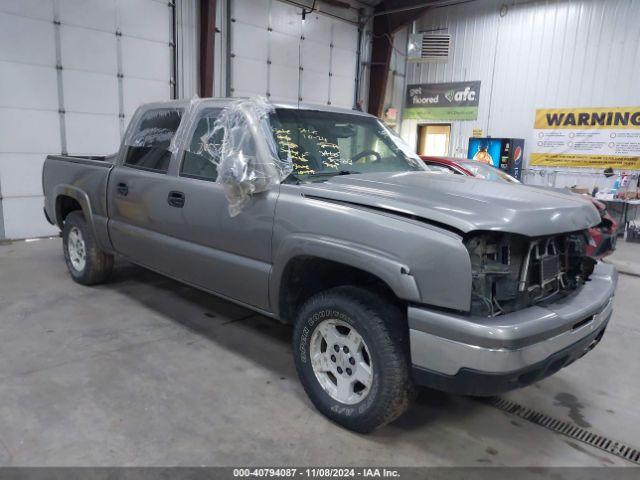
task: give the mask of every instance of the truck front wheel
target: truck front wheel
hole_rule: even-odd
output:
[[[113,256],[102,251],[97,245],[90,229],[87,224],[85,219],[81,212],[73,211],[66,217],[62,234],[63,238],[63,249],[66,265],[73,280],[84,285],[92,285],[104,282],[112,272],[113,266]]]
[[[319,293],[308,300],[298,312],[294,333],[294,354],[297,371],[306,392],[318,410],[330,419],[351,430],[362,433],[368,433],[400,416],[410,405],[414,390],[410,374],[409,346],[407,329],[400,309],[391,302],[364,289],[348,286],[343,286]]]

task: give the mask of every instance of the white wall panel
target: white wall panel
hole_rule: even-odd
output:
[[[332,27],[333,20],[326,16],[315,13],[307,14],[305,22],[302,26],[302,33],[305,39],[327,44],[331,43]]]
[[[305,69],[301,74],[301,93],[302,101],[306,103],[321,104],[326,105],[329,100],[329,77],[326,72],[318,73],[308,69]]]
[[[236,57],[261,61],[266,64],[268,53],[268,32],[266,28],[260,28],[252,25],[244,24],[236,21],[232,31],[231,41],[233,46],[232,52]]]
[[[358,33],[357,28],[353,28],[353,25],[343,22],[333,22],[333,43],[335,47],[356,51],[357,50],[358,38]]]
[[[53,0],[3,0],[0,3],[0,12],[3,12],[30,18],[50,21],[53,17]]]
[[[289,4],[275,0],[257,2],[253,0],[231,0],[231,43],[230,89],[232,96],[270,95],[271,100],[297,102],[300,97],[304,103],[329,104],[349,107],[353,106],[358,46],[358,33],[356,25],[316,12],[308,13],[303,24],[301,15],[302,10]],[[336,76],[348,77],[333,82]]]
[[[42,165],[45,159],[45,154],[4,153],[0,153],[0,171],[2,174],[0,177],[0,187],[3,197],[34,196],[40,196],[43,194],[42,189]]]
[[[270,36],[271,46],[271,58],[272,64],[275,64],[287,66],[298,65],[300,54],[300,49],[298,39],[298,37],[294,37],[288,34],[281,33],[273,31]]]
[[[167,2],[157,2],[149,0],[118,0],[118,14],[119,28],[124,36],[129,36],[161,42],[167,46],[171,39],[171,33],[169,27],[171,23],[171,12]]]
[[[41,65],[55,66],[54,33],[53,23],[41,20],[35,20],[14,15],[0,13],[0,50],[0,60]]]
[[[43,212],[44,200],[44,196],[30,196],[28,197],[15,197],[3,199],[3,210],[5,234],[6,238],[23,238],[54,235],[58,233],[57,227],[53,227],[45,220]]]
[[[113,153],[117,151],[120,143],[119,124],[117,116],[113,115],[84,114],[76,113],[68,113],[66,116],[66,126],[68,133],[68,149],[70,154],[83,155],[101,155]]]
[[[0,61],[0,76],[2,87],[0,91],[0,107],[27,108],[53,110],[58,110],[56,72],[52,67],[47,67]]]
[[[0,145],[3,152],[11,153],[16,152],[29,153],[60,152],[59,117],[58,112],[35,110],[6,108],[8,109],[0,109]]]
[[[447,29],[452,36],[453,53],[447,64],[409,64],[407,83],[432,83],[471,80],[481,80],[480,104],[477,121],[452,122],[451,155],[466,156],[468,138],[474,128],[481,128],[486,136],[525,138],[525,163],[532,148],[530,140],[536,108],[620,106],[635,106],[640,104],[638,81],[640,77],[640,2],[633,0],[570,0],[514,2],[500,16],[501,0],[480,0],[470,5],[458,5],[430,10],[417,24],[417,30]],[[417,121],[405,121],[402,127],[402,134],[411,144],[416,145]],[[586,182],[589,170],[584,175],[558,174],[558,186]],[[539,176],[527,180],[540,182]]]
[[[256,95],[266,95],[267,91],[267,82],[268,74],[266,61],[259,60],[245,59],[237,57],[233,59],[231,67],[232,83],[232,96],[236,97],[240,97]]]
[[[112,33],[116,32],[116,0],[64,0],[58,2],[59,8],[58,7],[60,21],[64,24],[100,30]]]
[[[139,106],[144,103],[166,100],[170,97],[170,86],[168,82],[129,78],[123,79],[123,94],[124,112],[126,116],[132,115]]]
[[[112,33],[102,32],[73,26],[61,25],[61,55],[63,68],[105,73],[117,75],[117,67],[116,36]]]
[[[354,100],[355,82],[352,76],[348,77],[338,76],[334,75],[331,79],[331,105],[346,108],[351,108]]]
[[[130,77],[159,80],[169,83],[170,73],[170,50],[168,45],[142,39],[127,37],[122,37],[122,72],[125,77]]]
[[[298,67],[292,67],[276,64],[272,64],[270,70],[270,92],[272,101],[288,102],[297,101],[294,97],[292,100],[292,95],[296,95],[299,90],[299,71]]]
[[[265,29],[268,27],[269,19],[269,1],[241,0],[233,0],[231,7],[231,14],[233,19],[242,23],[256,26]]]
[[[356,68],[357,56],[355,51],[347,50],[340,48],[333,48],[332,69],[332,73],[354,79]]]
[[[118,84],[116,76],[97,73],[69,70],[63,70],[63,81],[65,108],[66,112],[93,113],[103,113],[115,115],[119,114],[118,103]]]
[[[322,43],[306,39],[300,43],[300,63],[304,70],[310,70],[316,72],[320,72],[328,76],[331,65],[331,49],[328,43]]]
[[[301,9],[290,4],[278,1],[271,1],[271,27],[273,31],[287,34],[296,37],[295,42],[297,45],[297,40],[301,34]]]

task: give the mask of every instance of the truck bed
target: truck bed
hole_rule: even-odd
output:
[[[59,218],[59,196],[69,196],[82,205],[83,210],[87,207],[94,220],[99,221],[107,217],[106,193],[110,171],[114,167],[117,155],[96,156],[48,155],[43,166],[42,181],[45,200],[45,211],[47,219],[52,223],[62,227]]]

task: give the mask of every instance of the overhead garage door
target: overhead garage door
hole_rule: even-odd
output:
[[[356,80],[358,34],[356,25],[315,12],[306,16],[305,23],[301,21],[302,9],[277,0],[256,2],[252,0],[231,0],[231,29],[230,52],[231,58],[230,81],[230,92],[232,96],[264,95],[273,101],[302,102],[351,108],[354,104],[354,96]]]
[[[0,4],[0,76],[2,83],[0,96],[0,237],[19,238],[49,234],[55,232],[42,217],[41,167],[46,154],[65,152],[71,154],[107,154],[116,151],[126,124],[137,106],[144,102],[169,99],[171,95],[172,11],[166,0],[3,0]]]

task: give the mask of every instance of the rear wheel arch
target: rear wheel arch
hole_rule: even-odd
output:
[[[56,224],[61,228],[63,228],[64,222],[69,214],[74,211],[79,211],[86,217],[81,204],[75,197],[67,194],[60,194],[56,197],[55,208],[55,216]]]

